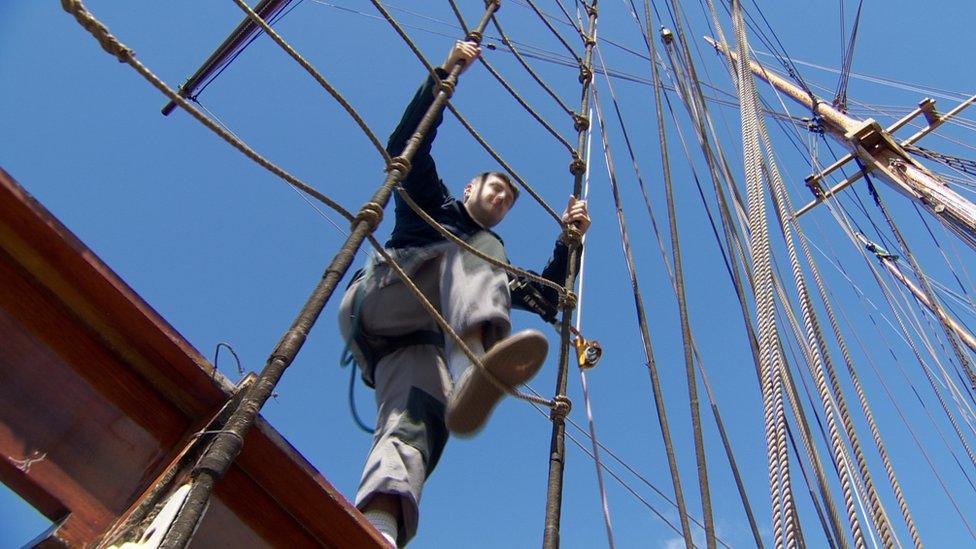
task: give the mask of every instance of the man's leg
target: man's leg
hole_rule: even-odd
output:
[[[440,288],[442,311],[447,321],[488,370],[504,385],[512,387],[523,383],[535,375],[549,350],[544,335],[534,330],[526,330],[508,338],[510,328],[509,313],[511,301],[506,273],[468,252],[458,248],[447,251],[442,262]],[[447,427],[457,436],[472,436],[481,429],[494,407],[504,394],[484,376],[475,370],[469,358],[447,337],[445,344],[451,374],[455,387],[448,404]],[[486,230],[470,238],[467,244],[500,261],[507,261],[504,250],[500,242]]]
[[[415,535],[419,519],[419,503],[424,482],[437,464],[448,437],[444,421],[445,398],[451,384],[439,348],[430,345],[404,347],[380,361],[375,374],[378,414],[373,446],[367,458],[355,504],[368,515],[376,511],[384,511],[392,517],[397,527],[397,543],[402,546]]]
[[[448,437],[444,422],[444,404],[451,385],[441,349],[434,345],[412,345],[395,351],[380,360],[371,376],[375,384],[377,407],[377,422],[373,445],[365,465],[356,503],[375,527],[394,539],[401,546],[409,541],[416,532],[419,518],[418,506],[423,483],[436,464]],[[379,265],[368,281],[354,283],[347,292],[340,307],[340,329],[347,338],[351,332],[350,319],[357,284],[366,284],[359,313],[364,336],[360,341],[399,336],[420,330],[438,331],[429,315],[399,280],[389,278],[386,266]],[[439,259],[435,258],[419,266],[412,278],[435,305],[439,300],[437,279]],[[363,356],[354,342],[353,349],[358,356]]]

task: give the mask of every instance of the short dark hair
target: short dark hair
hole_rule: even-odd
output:
[[[484,183],[489,177],[493,176],[503,181],[512,191],[513,199],[512,203],[514,204],[517,200],[519,198],[520,192],[519,188],[513,183],[507,174],[495,171],[488,172],[483,172],[475,176],[472,180],[472,182],[477,180],[480,185]]]

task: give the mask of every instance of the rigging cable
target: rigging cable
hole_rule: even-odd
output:
[[[595,465],[602,511],[608,538],[608,545],[610,549],[614,549],[615,545],[609,507],[603,475],[604,467],[600,457],[589,391],[589,386],[585,370],[581,365],[579,372],[584,403],[588,423],[589,435],[592,445],[591,452],[587,452],[593,460]],[[578,294],[576,324],[575,328],[577,335],[582,333],[583,292],[584,272],[586,253],[585,241],[586,237],[584,233],[583,240],[583,251],[581,252],[577,294]],[[590,158],[592,139],[592,128],[587,128],[586,155],[586,171],[584,175],[583,201],[589,197],[590,172]],[[594,87],[594,101],[597,100]]]
[[[674,285],[678,303],[690,407],[703,517],[705,524],[706,544],[709,549],[713,549],[716,545],[706,460],[701,424],[699,401],[693,355],[689,320],[684,288],[684,276],[677,230],[677,215],[674,203],[673,188],[664,121],[664,112],[659,90],[655,94],[658,136],[661,154],[662,171],[667,199],[669,225],[674,273]],[[608,168],[612,165],[604,121],[599,102],[596,103]],[[655,81],[659,77],[655,71]]]
[[[833,402],[851,445],[859,471],[865,483],[874,521],[885,545],[891,545],[894,532],[874,485],[870,472],[841,387],[839,378],[829,352],[820,322],[812,305],[807,283],[804,279],[792,236],[789,232],[790,226],[796,233],[806,262],[826,311],[849,372],[853,372],[854,368],[841,333],[837,327],[823,283],[796,218],[790,214],[794,209],[789,196],[776,170],[768,135],[763,131],[763,136],[769,161],[769,167],[773,174],[771,183],[774,190],[773,197],[781,231],[786,243],[802,308],[809,341],[814,353],[815,364],[822,360],[818,365],[818,390],[828,395],[825,382],[823,388],[819,388],[823,374],[823,367],[828,373],[835,398]],[[832,412],[827,412],[828,425],[832,422]]]
[[[646,319],[646,315],[631,249],[618,186],[615,178],[612,174],[609,179],[616,209],[616,215],[621,235],[621,241],[632,286],[639,328],[644,349],[646,364],[650,376],[658,420],[667,456],[677,506],[682,527],[682,533],[686,545],[691,547],[693,543],[684,496],[679,475],[663,394]]]
[[[925,460],[930,470],[933,474],[966,528],[972,537],[976,540],[976,533],[969,524],[959,505],[949,490],[945,481],[935,465],[911,424],[908,420],[897,398],[893,394],[886,381],[886,377],[871,358],[857,330],[852,330],[855,340],[871,367],[902,422],[911,436],[913,441]],[[844,307],[840,304],[839,308],[842,317],[849,326],[853,324],[848,317]],[[885,339],[873,315],[869,314],[869,318],[883,340]],[[888,348],[894,361],[898,365],[906,379],[908,378],[901,366],[900,362],[889,346]],[[860,298],[865,298],[864,294],[854,286]],[[912,386],[917,397],[918,393]]]
[[[152,85],[226,142],[253,161],[297,189],[328,206],[350,221],[355,219],[351,213],[327,196],[271,162],[259,154],[238,138],[202,113],[135,58],[135,51],[123,44],[100,22],[87,10],[80,0],[62,0],[62,5],[66,11],[75,17],[79,22],[100,44],[105,51],[130,66]]]
[[[873,185],[871,176],[865,172],[865,177],[872,195],[878,207],[899,244],[900,248],[911,266],[927,298],[931,301],[933,309],[940,321],[946,336],[967,376],[970,383],[976,388],[976,376],[968,359],[961,348],[957,337],[948,325],[945,315],[927,279],[922,275],[922,271],[903,236],[891,217],[883,200],[877,192]],[[859,158],[855,157],[861,170],[865,169]]]
[[[759,145],[758,125],[762,120],[755,102],[754,82],[746,66],[748,55],[741,4],[736,0],[732,0],[733,22],[739,47],[738,86],[742,108],[741,118],[743,151],[749,199],[750,246],[757,285],[756,297],[759,341],[761,355],[764,420],[766,434],[768,466],[773,519],[773,534],[777,547],[797,548],[797,544],[788,456],[786,452],[785,419],[782,396],[782,375],[776,333],[772,265],[761,170],[762,154]]]
[[[854,50],[859,28],[860,21],[863,4],[863,0],[859,0],[858,6],[851,32],[851,35],[842,59],[842,67],[837,89],[834,96],[833,105],[843,111],[846,111],[847,99],[847,91],[853,59]],[[842,26],[841,37],[845,36]],[[840,19],[843,25],[843,12]]]
[[[564,112],[572,117],[575,113],[538,74],[525,60],[524,58],[515,47],[514,44],[504,32],[499,23],[497,17],[493,17],[492,20],[504,44],[537,83],[548,93]]]
[[[976,465],[976,459],[971,448],[965,439],[955,419],[947,405],[934,377],[931,373],[916,344],[911,339],[910,333],[897,311],[891,291],[883,281],[875,266],[868,258],[864,257],[870,271],[881,289],[882,293],[895,315],[903,340],[909,347],[918,363],[922,366],[922,370],[953,430],[969,457],[970,461]],[[948,443],[944,441],[963,474],[976,490],[976,485],[972,481],[953,451],[948,447]],[[935,427],[935,422],[921,398],[920,394],[913,386],[913,390],[916,397]],[[840,226],[847,228],[847,224],[841,221]],[[845,219],[834,214],[838,221]],[[852,235],[848,234],[849,238],[855,240]],[[936,429],[941,435],[941,431],[936,427]],[[907,374],[903,373],[907,380]]]

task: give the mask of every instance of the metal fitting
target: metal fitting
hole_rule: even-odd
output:
[[[480,44],[483,38],[483,34],[476,30],[472,30],[467,33],[465,40],[468,41],[474,42]]]
[[[674,38],[673,32],[669,28],[665,27],[661,27],[660,33],[661,39],[664,44],[669,45],[673,42]]]
[[[571,411],[572,403],[566,395],[558,395],[554,398],[550,414],[550,419],[553,421],[564,421]]]
[[[577,357],[579,368],[583,370],[587,370],[594,367],[598,362],[602,356],[602,348],[598,341],[594,340],[588,340],[579,335],[574,342],[577,353]]]

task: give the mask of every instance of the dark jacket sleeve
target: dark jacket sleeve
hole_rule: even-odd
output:
[[[556,290],[538,283],[522,280],[510,279],[510,287],[513,307],[538,314],[545,322],[554,323],[559,310],[559,295]],[[568,258],[568,248],[563,242],[557,241],[552,255],[542,272],[542,277],[559,285],[565,284],[567,272]]]
[[[431,155],[431,148],[437,129],[444,116],[440,112],[411,159],[411,171],[401,183],[414,200],[426,210],[441,205],[451,196],[437,174],[435,163]],[[417,128],[424,115],[433,102],[434,79],[428,76],[407,107],[401,120],[389,138],[387,152],[394,157],[400,155]],[[397,194],[394,194],[396,218],[399,226],[401,217],[415,217],[415,215]],[[447,74],[438,68],[436,71],[441,78],[446,78]]]

